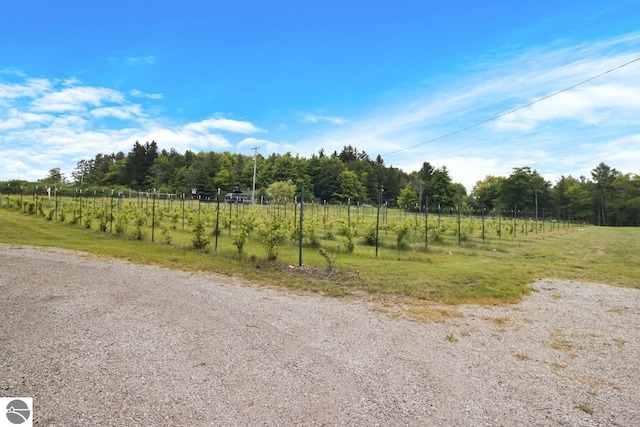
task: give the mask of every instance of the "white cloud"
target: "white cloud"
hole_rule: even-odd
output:
[[[259,147],[259,152],[266,153],[280,153],[292,150],[291,149],[291,146],[281,144],[271,141],[263,139],[259,139],[251,137],[248,137],[237,143],[237,148],[242,150],[243,149],[250,149],[254,147]]]
[[[27,77],[27,75],[23,72],[14,68],[10,67],[0,68],[0,74],[10,75],[14,75],[20,77]]]
[[[156,100],[164,98],[162,93],[154,93],[150,94],[134,89],[129,92],[130,95],[135,97],[139,97],[151,99]]]
[[[4,120],[0,119],[0,131],[4,131],[16,129],[19,129],[30,124],[51,122],[54,118],[49,115],[29,113],[21,112],[14,108],[13,108],[4,113],[8,118]]]
[[[581,153],[593,153],[604,162],[624,173],[633,173],[640,174],[640,137],[640,129],[635,133],[606,141],[595,143],[585,144],[581,149]],[[589,170],[596,166],[596,164],[592,164]]]
[[[637,57],[640,34],[634,36],[581,45],[552,45],[510,54],[497,60],[486,58],[460,77],[439,79],[436,86],[417,87],[412,91],[404,91],[394,99],[387,97],[376,107],[337,129],[314,133],[297,141],[296,145],[308,155],[322,148],[327,152],[340,151],[346,144],[365,151],[372,157],[381,154],[386,164],[401,168],[408,172],[419,169],[423,161],[439,162],[447,166],[454,181],[461,182],[468,188],[488,174],[509,175],[514,167],[530,166],[546,177],[556,177],[562,174],[586,174],[601,161],[620,160],[599,150],[586,151],[579,148],[580,144],[590,143],[609,148],[612,141],[640,133],[640,83],[637,78],[640,61],[536,104],[495,120],[490,119],[618,66]],[[635,158],[640,155],[640,144],[629,144],[614,151],[618,157]],[[638,169],[632,162],[626,162],[627,167]]]
[[[324,121],[325,122],[329,122],[335,124],[344,124],[348,122],[347,120],[339,117],[333,116],[327,116],[311,114],[305,114],[303,118],[303,122],[312,123],[316,123]]]
[[[50,81],[46,79],[39,79],[31,78],[22,83],[14,84],[0,82],[0,102],[2,99],[33,98],[43,94],[50,90],[52,85]]]
[[[43,178],[52,167],[59,167],[69,176],[78,160],[93,158],[97,153],[128,152],[136,141],[142,142],[155,141],[163,148],[174,148],[179,152],[192,151],[227,150],[233,148],[229,140],[219,133],[225,132],[245,134],[265,132],[250,122],[217,117],[174,126],[163,125],[163,118],[159,117],[155,106],[143,106],[130,101],[126,96],[160,99],[161,95],[148,94],[135,90],[127,94],[110,88],[83,86],[76,80],[60,80],[30,79],[24,76],[21,82],[8,84],[0,83],[0,92],[4,97],[4,104],[0,104],[0,157],[4,160],[0,173],[0,180],[18,178],[33,180]],[[121,120],[121,126],[105,120],[114,118]],[[273,146],[269,141],[264,141],[264,146]]]
[[[630,121],[640,122],[636,113],[640,108],[640,82],[631,82],[622,76],[612,76],[601,83],[595,81],[589,86],[583,86],[570,91],[564,92],[531,106],[502,117],[495,122],[494,130],[512,131],[516,130],[529,131],[547,122],[562,120],[570,120],[589,125],[599,125],[606,121],[610,125],[612,121],[624,124]]]
[[[129,64],[130,65],[135,65],[141,63],[154,64],[156,61],[156,57],[152,55],[147,55],[149,56],[139,57],[130,57],[126,58],[125,63]]]
[[[163,147],[172,147],[182,153],[188,149],[196,151],[223,150],[231,148],[231,144],[224,138],[215,134],[195,134],[184,131],[181,127],[165,128],[158,125],[146,128],[100,129],[89,129],[91,123],[78,116],[57,117],[49,127],[40,129],[31,129],[8,133],[7,137],[12,146],[19,146],[19,149],[0,149],[0,157],[12,159],[0,172],[0,180],[20,177],[33,180],[43,178],[42,170],[47,171],[54,167],[61,167],[66,174],[70,174],[78,160],[93,158],[97,153],[128,152],[136,141],[142,142],[155,141]],[[28,140],[29,144],[20,146],[20,142]],[[17,159],[29,159],[28,162]]]
[[[145,116],[141,109],[140,105],[125,105],[127,106],[107,107],[103,107],[91,110],[91,115],[98,117],[112,117],[117,118],[123,120],[131,119]]]
[[[87,105],[94,106],[99,106],[106,102],[121,103],[125,102],[123,94],[115,90],[106,88],[86,87],[76,87],[66,88],[59,91],[53,91],[42,96],[34,100],[31,105],[32,110],[38,112],[58,112],[79,111],[86,110]]]
[[[62,83],[65,87],[66,86],[70,87],[75,86],[82,84],[82,82],[78,79],[74,77],[70,77],[72,78],[65,79]]]
[[[27,164],[23,159],[29,159],[21,155],[21,153],[13,151],[4,151],[0,151],[0,165],[1,163],[4,177],[0,177],[0,179],[18,179],[35,180],[41,178],[47,175],[39,175],[32,174],[33,170],[33,166],[31,164]]]
[[[301,114],[296,122],[273,125],[270,139],[255,138],[253,134],[267,132],[248,121],[229,119],[218,115],[184,124],[168,125],[157,105],[146,105],[162,98],[162,94],[147,94],[136,89],[126,92],[83,85],[75,79],[64,81],[30,78],[15,71],[5,73],[12,82],[0,81],[0,180],[18,177],[43,178],[35,174],[60,166],[68,175],[78,159],[92,158],[96,154],[130,150],[135,140],[142,142],[154,140],[163,148],[202,150],[248,149],[260,145],[260,152],[292,152],[307,157],[323,148],[327,154],[351,145],[373,157],[381,153],[386,164],[410,171],[419,169],[423,161],[448,168],[454,181],[461,182],[469,189],[488,174],[509,175],[514,167],[530,166],[548,179],[555,179],[562,174],[585,175],[602,161],[624,172],[640,172],[640,84],[637,78],[640,61],[527,108],[485,123],[489,119],[584,80],[633,58],[640,49],[640,33],[597,43],[573,45],[559,43],[519,52],[508,52],[500,58],[483,58],[465,70],[462,77],[439,77],[437,81],[385,96],[378,103],[349,115],[349,120],[325,114]],[[118,127],[104,128],[105,117],[123,120]],[[153,63],[155,59],[131,58],[131,64]],[[246,137],[236,144],[232,138],[238,134]],[[135,98],[145,98],[143,105],[138,105]],[[302,132],[295,141],[292,132]]]
[[[184,129],[184,127],[172,128],[167,128],[158,127],[146,130],[141,130],[127,138],[131,141],[156,141],[164,147],[170,147],[174,148],[179,152],[183,152],[187,150],[202,151],[208,151],[225,150],[231,148],[231,145],[227,139],[219,135],[210,133],[195,133]]]
[[[24,122],[18,118],[13,117],[15,118],[10,118],[6,120],[0,120],[0,131],[1,131],[20,128],[24,125]]]
[[[264,132],[251,123],[246,121],[242,121],[220,118],[212,118],[189,124],[184,126],[184,131],[200,134],[207,133],[213,130],[217,130],[224,131],[247,134],[251,133]]]

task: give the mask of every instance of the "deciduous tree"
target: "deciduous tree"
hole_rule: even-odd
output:
[[[398,207],[409,209],[413,209],[418,203],[418,195],[417,193],[411,184],[407,184],[400,193],[397,200]]]

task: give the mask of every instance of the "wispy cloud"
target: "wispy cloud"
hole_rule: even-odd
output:
[[[81,85],[82,83],[80,80],[74,77],[73,77],[66,79],[61,83],[65,86],[69,86],[69,87]]]
[[[475,63],[460,77],[438,80],[438,86],[417,87],[383,106],[374,107],[371,111],[339,128],[316,133],[297,142],[309,154],[323,147],[328,151],[340,150],[344,145],[352,145],[372,156],[382,153],[385,162],[409,171],[418,169],[424,160],[439,166],[447,166],[453,178],[469,188],[487,173],[508,175],[515,166],[531,166],[550,178],[565,174],[583,175],[602,161],[615,160],[614,168],[638,173],[638,164],[628,160],[640,153],[640,145],[632,143],[634,135],[640,135],[640,82],[637,78],[640,66],[638,62],[527,108],[486,123],[486,120],[568,87],[633,59],[640,50],[640,34],[635,34],[600,42],[571,45],[558,43],[518,52],[509,52],[497,58],[486,57]],[[632,155],[614,158],[599,149],[576,157],[580,144],[587,142],[604,147],[614,147]]]
[[[110,117],[117,118],[123,120],[127,120],[139,117],[147,116],[142,112],[141,106],[137,105],[126,105],[124,106],[117,106],[97,108],[90,111],[90,114],[95,117],[102,117],[100,118]]]
[[[145,129],[137,130],[128,136],[129,145],[133,145],[131,141],[156,141],[164,147],[172,147],[181,153],[187,150],[204,151],[216,151],[229,149],[232,145],[225,137],[215,133],[200,133],[189,131],[183,127],[169,128],[155,126],[149,129]]]
[[[222,118],[213,118],[189,124],[184,126],[184,130],[195,133],[207,133],[214,130],[247,134],[249,133],[264,132],[251,123],[246,121],[241,121]]]
[[[285,144],[281,144],[273,141],[262,139],[258,139],[253,137],[249,137],[244,139],[237,144],[237,148],[240,150],[250,149],[254,147],[259,147],[259,151],[265,153],[283,152],[290,151],[293,147]]]
[[[312,114],[305,114],[302,121],[308,123],[327,122],[340,125],[348,122],[347,120],[339,117],[332,116],[328,116]]]
[[[395,94],[349,114],[349,120],[318,110],[298,115],[290,122],[259,126],[247,120],[236,120],[220,113],[185,122],[165,115],[163,94],[85,85],[76,79],[61,80],[29,77],[17,70],[0,71],[0,179],[20,177],[32,179],[42,178],[51,167],[62,167],[68,175],[78,159],[92,158],[96,154],[130,150],[135,141],[156,141],[164,148],[200,150],[246,150],[259,145],[263,153],[290,151],[307,157],[322,148],[327,152],[340,151],[346,144],[364,150],[372,157],[381,154],[386,163],[410,171],[419,169],[425,160],[437,167],[447,166],[454,180],[470,188],[487,174],[508,175],[513,167],[531,166],[549,179],[556,179],[560,174],[585,175],[602,160],[625,172],[639,172],[640,140],[640,61],[534,105],[491,121],[487,120],[587,79],[637,57],[640,50],[640,33],[593,43],[571,44],[565,41],[478,59],[460,70]],[[131,65],[154,63],[154,57],[131,58]]]
[[[13,75],[21,77],[26,77],[26,74],[19,70],[15,68],[11,67],[6,67],[4,68],[0,68],[0,74],[11,75]]]
[[[154,64],[156,61],[156,57],[152,55],[147,55],[149,56],[139,57],[130,57],[126,58],[125,63],[132,65],[141,64],[139,63]]]
[[[134,89],[129,92],[130,95],[134,97],[138,97],[151,99],[156,100],[164,98],[162,93],[153,93],[151,94],[143,92],[139,90]]]
[[[15,107],[5,112],[7,117],[4,119],[0,119],[0,131],[4,131],[22,128],[30,124],[40,124],[50,122],[54,119],[52,116],[44,114],[37,114],[18,111]]]
[[[33,98],[45,93],[51,89],[51,83],[48,79],[30,78],[22,82],[18,83],[4,83],[0,80],[0,103],[4,100],[10,100],[20,98]]]
[[[124,103],[124,97],[121,93],[115,90],[106,88],[84,87],[72,87],[57,91],[53,91],[35,99],[31,105],[32,111],[41,112],[54,112],[77,111],[86,110],[88,106],[99,106],[105,103]]]

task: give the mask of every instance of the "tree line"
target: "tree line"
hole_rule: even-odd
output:
[[[477,182],[469,195],[462,184],[453,182],[446,166],[436,168],[424,161],[420,170],[408,173],[398,168],[386,165],[379,154],[374,160],[365,152],[349,145],[328,155],[322,150],[306,159],[290,153],[252,156],[227,152],[178,152],[174,150],[160,150],[156,142],[142,144],[136,141],[129,153],[98,154],[92,159],[79,161],[69,180],[57,168],[51,169],[48,176],[34,184],[16,180],[0,183],[1,192],[17,192],[20,186],[49,186],[83,188],[87,191],[102,191],[106,188],[124,188],[134,191],[183,194],[190,198],[193,190],[199,197],[214,197],[218,192],[245,191],[252,188],[255,162],[257,200],[292,199],[304,183],[306,199],[322,203],[377,204],[380,199],[392,207],[421,211],[425,209],[447,212],[461,208],[480,214],[526,215],[530,217],[549,216],[570,220],[579,220],[601,225],[627,225],[640,226],[640,175],[623,173],[601,162],[591,172],[590,177],[563,176],[555,183],[551,183],[529,167],[514,168],[509,177],[489,176]]]

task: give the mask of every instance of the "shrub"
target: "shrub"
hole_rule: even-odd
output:
[[[36,209],[38,213],[42,216],[44,216],[44,208],[42,200],[37,200],[36,203]]]
[[[316,232],[317,224],[315,220],[311,220],[306,223],[306,227],[304,227],[304,237],[311,248],[319,248],[320,244],[320,239]]]
[[[85,228],[90,229],[92,224],[93,216],[88,212],[83,215],[83,224]]]
[[[349,227],[347,223],[343,221],[339,221],[338,226],[338,235],[345,236],[349,231]]]
[[[345,231],[344,229],[344,236],[347,240],[347,241],[343,243],[348,253],[352,253],[354,251],[355,247],[354,237],[354,232],[352,228],[348,227],[347,226]]]
[[[115,230],[117,234],[123,234],[126,232],[127,228],[127,219],[125,215],[121,214],[119,214],[116,218]]]
[[[375,246],[376,244],[376,227],[375,223],[371,223],[367,228],[365,234],[365,240],[367,244],[371,246]]]
[[[134,225],[134,231],[133,229],[132,237],[137,240],[143,240],[144,238],[143,228],[145,224],[146,220],[144,216],[140,215],[138,215],[135,220]]]
[[[170,227],[164,224],[161,224],[160,227],[164,240],[165,243],[169,245],[171,244],[173,239],[171,234],[170,233]]]
[[[234,244],[237,248],[239,253],[240,255],[243,251],[244,246],[249,235],[249,232],[245,229],[243,227],[239,227],[236,231],[235,235],[234,236]]]
[[[171,223],[171,227],[174,229],[177,229],[177,225],[179,221],[180,217],[180,213],[177,211],[172,213],[171,212],[170,219]]]
[[[240,255],[243,251],[243,248],[250,233],[254,229],[255,225],[255,217],[252,215],[246,215],[238,219],[238,227],[235,234],[234,239],[234,244],[237,248]]]
[[[280,245],[286,236],[286,233],[281,226],[280,222],[274,219],[266,224],[258,232],[259,235],[267,253],[268,260],[276,260],[279,253]]]
[[[109,219],[109,215],[105,213],[102,213],[99,217],[99,228],[101,232],[106,232],[107,228],[107,224]]]
[[[36,205],[37,204],[32,201],[28,201],[27,203],[26,201],[28,215],[29,214],[31,215],[35,214],[37,209]]]
[[[205,235],[205,227],[204,222],[200,219],[196,219],[195,222],[193,231],[195,236],[192,239],[192,243],[195,249],[203,249],[211,242]]]
[[[410,232],[410,226],[408,222],[405,222],[399,226],[397,231],[396,234],[396,243],[398,248],[403,248],[406,244],[405,240],[408,236]]]

